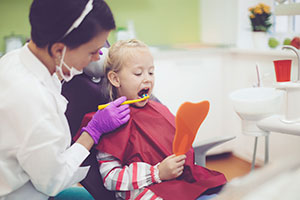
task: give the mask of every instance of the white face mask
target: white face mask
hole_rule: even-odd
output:
[[[62,56],[60,62],[59,66],[56,66],[56,70],[59,74],[66,82],[70,81],[73,77],[77,75],[82,74],[83,71],[81,70],[77,70],[77,69],[73,67],[69,67],[64,61],[64,57],[66,52],[66,45],[63,50]],[[69,75],[65,75],[63,72],[62,67],[64,64],[65,68],[69,70]]]

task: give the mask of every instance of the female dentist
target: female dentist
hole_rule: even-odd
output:
[[[67,121],[64,113],[68,102],[61,94],[61,84],[58,78],[57,74],[66,81],[70,80],[92,61],[99,60],[99,50],[105,42],[111,30],[115,28],[114,20],[110,9],[103,0],[34,0],[30,9],[31,41],[23,47],[4,55],[0,60],[0,200],[19,199],[29,199],[33,200],[46,199],[50,196],[54,196],[64,189],[80,181],[86,176],[89,167],[79,167],[88,155],[92,146],[98,143],[101,134],[111,131],[129,120],[129,110],[127,105],[119,105],[127,99],[123,98],[118,99],[103,111],[99,111],[89,124],[84,128],[78,140],[71,146],[71,136]]]

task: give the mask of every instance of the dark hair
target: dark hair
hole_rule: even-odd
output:
[[[69,34],[64,37],[64,35],[74,22],[81,14],[89,0],[34,0],[31,5],[29,18],[31,26],[31,38],[36,45],[41,48],[48,46],[48,50],[51,56],[50,48],[56,42],[61,42],[70,48],[75,48],[89,41],[102,31],[107,31],[115,29],[115,22],[112,13],[110,9],[104,0],[93,0],[93,8],[77,28],[73,29]]]

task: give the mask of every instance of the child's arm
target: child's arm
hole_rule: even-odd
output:
[[[143,188],[154,183],[158,183],[162,181],[159,178],[157,166],[153,166],[149,164],[142,162],[136,162],[132,163],[128,166],[122,166],[118,159],[109,154],[98,152],[97,158],[100,163],[100,173],[103,179],[104,185],[108,190],[126,191],[138,189]]]
[[[145,187],[154,183],[159,183],[163,180],[170,180],[175,178],[181,175],[183,171],[186,156],[184,155],[177,156],[173,155],[167,157],[160,163],[154,166],[143,162],[136,162],[132,163],[128,166],[122,166],[118,159],[109,154],[105,153],[99,152],[97,158],[100,163],[100,173],[103,179],[104,185],[108,190],[126,191],[138,189]]]

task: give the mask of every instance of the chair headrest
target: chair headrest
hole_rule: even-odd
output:
[[[96,79],[100,81],[101,77],[104,77],[105,75],[104,64],[106,57],[108,53],[108,48],[104,47],[100,49],[102,50],[103,55],[100,55],[100,60],[93,62],[91,62],[88,66],[83,69],[83,72],[94,80],[96,80]]]

